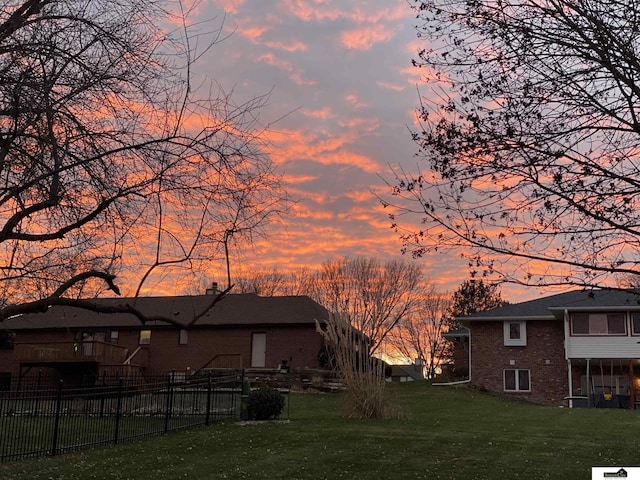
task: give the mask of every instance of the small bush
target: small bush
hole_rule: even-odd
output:
[[[249,419],[254,420],[266,420],[278,417],[283,410],[285,401],[284,396],[277,390],[270,387],[261,387],[260,389],[252,391],[249,395],[248,398],[247,408]]]

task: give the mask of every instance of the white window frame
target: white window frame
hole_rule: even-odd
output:
[[[527,344],[526,325],[526,321],[503,321],[503,328],[504,346],[526,346]],[[520,338],[514,339],[510,338],[511,326],[513,324],[518,324],[520,329]]]
[[[517,369],[503,369],[503,388],[505,392],[531,392],[531,374],[530,369]],[[507,371],[513,371],[515,376],[515,389],[506,389],[506,379]],[[518,372],[526,371],[528,378],[528,389],[521,389],[519,383],[520,376]]]
[[[570,322],[570,335],[576,337],[623,337],[629,335],[629,323],[630,323],[633,334],[637,334],[633,330],[633,317],[630,322],[629,322],[627,314],[620,312],[606,312],[602,313],[572,313],[569,320]],[[619,332],[617,333],[609,332],[609,315],[623,316],[623,324],[625,329],[624,333]],[[576,316],[585,316],[587,319],[589,329],[589,333],[576,333],[574,330],[574,320]],[[597,326],[598,320],[602,327],[602,330],[596,330],[592,327]]]

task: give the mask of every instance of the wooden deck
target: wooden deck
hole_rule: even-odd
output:
[[[33,343],[15,343],[14,348],[14,360],[23,364],[31,364],[92,362],[107,365],[123,365],[128,360],[131,365],[146,367],[148,354],[147,349],[140,349],[134,352],[122,346],[98,341],[90,341],[86,342],[55,342]]]

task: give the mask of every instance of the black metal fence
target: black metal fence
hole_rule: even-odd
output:
[[[163,434],[171,431],[209,424],[222,419],[240,418],[242,381],[242,371],[188,378],[171,374],[160,377],[101,379],[100,385],[87,386],[61,381],[50,387],[51,382],[37,382],[21,385],[20,389],[0,393],[0,461],[4,462],[21,458],[54,455]]]

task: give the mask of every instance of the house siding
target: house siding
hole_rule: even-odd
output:
[[[634,359],[640,357],[640,350],[638,344],[640,336],[602,336],[580,337],[569,337],[567,341],[567,358],[573,358],[612,359]]]
[[[472,341],[472,369],[471,384],[479,388],[543,404],[554,405],[567,405],[564,399],[568,393],[568,383],[567,366],[562,339],[564,336],[563,321],[527,321],[527,346],[504,346],[503,321],[479,321],[471,323]],[[503,371],[506,369],[528,369],[530,373],[531,392],[504,392]]]

